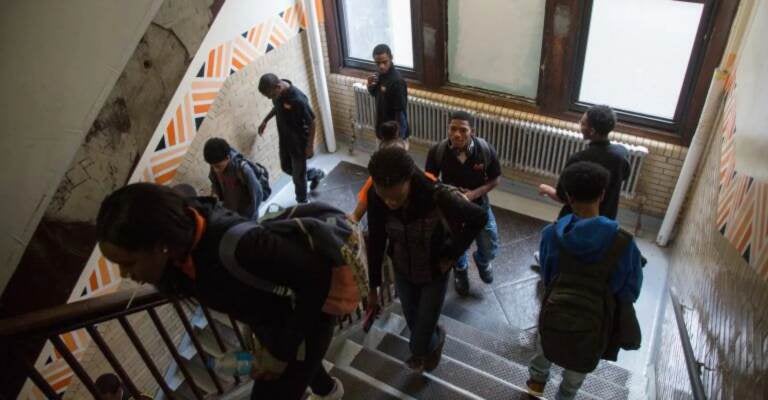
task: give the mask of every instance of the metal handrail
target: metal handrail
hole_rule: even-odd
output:
[[[669,292],[683,350],[685,362],[694,400],[706,400],[706,395],[704,386],[701,379],[701,368],[703,364],[696,359],[684,319],[683,314],[684,310],[673,288],[670,287]]]

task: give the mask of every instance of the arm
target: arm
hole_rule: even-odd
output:
[[[367,245],[369,284],[372,292],[381,285],[381,271],[387,235],[385,229],[385,219],[386,215],[383,204],[374,192],[373,187],[368,191],[369,201],[368,217],[369,239]]]
[[[540,184],[538,188],[539,194],[548,197],[554,201],[561,203],[566,203],[560,196],[560,192],[562,192],[565,198],[565,194],[559,185],[557,189],[549,185],[545,184]]]
[[[439,143],[431,147],[428,153],[426,161],[424,171],[430,173],[437,178],[439,178],[441,172],[436,159],[437,147],[441,144]]]
[[[464,197],[454,192],[447,193],[438,195],[436,199],[437,204],[446,219],[450,216],[449,224],[453,227],[460,227],[453,233],[451,238],[441,252],[440,258],[443,259],[455,260],[464,253],[480,232],[486,225],[488,217],[487,212],[481,207],[471,202]]]
[[[621,301],[628,302],[634,302],[638,299],[642,285],[643,277],[643,269],[641,263],[641,254],[633,238],[621,259],[620,264],[620,274],[614,274],[614,287],[618,287],[617,296]]]
[[[500,177],[497,177],[488,181],[486,184],[475,189],[467,192],[464,194],[467,196],[468,200],[473,201],[483,196],[498,186],[500,182]]]
[[[266,128],[267,123],[275,116],[277,112],[275,107],[274,106],[263,120],[258,129],[258,131],[259,135],[263,135],[264,132]]]
[[[314,154],[314,147],[315,139],[316,131],[315,133],[316,125],[314,118],[308,125],[307,140],[307,147],[305,152],[306,158],[312,158]]]

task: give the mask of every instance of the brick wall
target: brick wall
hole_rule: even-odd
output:
[[[635,211],[642,211],[653,216],[662,217],[666,210],[687,151],[685,147],[637,137],[629,134],[613,133],[611,139],[647,147],[650,153],[644,164],[638,187],[638,196],[631,200],[621,198],[621,205]],[[328,81],[334,125],[339,140],[348,141],[352,134],[351,123],[355,109],[352,85],[365,80],[337,74],[329,74]],[[409,89],[409,95],[427,98],[432,100],[486,113],[547,123],[568,129],[579,130],[578,125],[569,122],[522,112],[486,103],[477,102],[420,90]],[[553,179],[547,179],[540,176],[509,168],[504,170],[504,177],[536,185],[543,182],[553,183]],[[323,45],[326,46],[325,31],[321,29],[323,36]],[[364,134],[372,138],[372,131]]]
[[[718,175],[721,141],[720,133],[715,133],[690,196],[690,202],[680,223],[680,231],[671,248],[669,284],[675,288],[682,304],[687,306],[685,317],[695,356],[710,370],[704,369],[703,380],[709,399],[768,399],[768,282],[762,280],[716,229],[715,221],[718,197]],[[659,399],[678,398],[690,390],[675,320],[671,308],[667,306],[656,363],[657,389]]]
[[[229,77],[225,83],[178,169],[173,183],[187,183],[206,194],[210,194],[210,184],[207,177],[209,168],[203,159],[202,152],[205,141],[212,137],[221,137],[227,140],[231,146],[268,168],[273,182],[281,175],[278,153],[278,142],[276,122],[273,117],[262,137],[257,134],[258,126],[272,108],[272,103],[258,92],[258,82],[262,74],[270,72],[290,81],[308,96],[317,117],[316,124],[316,145],[323,141],[320,115],[310,62],[307,36],[304,31],[282,46],[255,60],[244,69]]]

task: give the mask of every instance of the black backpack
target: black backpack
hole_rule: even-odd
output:
[[[239,166],[241,169],[247,167],[251,168],[255,175],[257,179],[261,185],[263,196],[262,201],[267,199],[271,194],[271,188],[269,182],[269,174],[267,169],[262,165],[256,162],[250,160],[242,156],[239,161]],[[241,171],[239,177],[241,181],[244,181],[244,178]]]
[[[559,249],[559,272],[546,291],[539,318],[539,332],[544,355],[550,361],[568,370],[584,373],[593,371],[607,348],[613,325],[613,318],[616,302],[609,283],[621,257],[632,239],[632,235],[620,228],[609,249],[600,261],[590,264],[578,260],[560,245]]]

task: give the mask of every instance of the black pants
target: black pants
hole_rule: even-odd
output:
[[[288,146],[280,146],[280,159],[282,171],[292,176],[295,189],[296,202],[304,202],[307,198],[307,181],[324,174],[321,170],[313,168],[307,169],[307,160],[303,149],[297,150],[288,148]]]
[[[328,394],[333,388],[334,383],[323,366],[322,361],[333,337],[335,322],[335,317],[321,312],[317,318],[317,323],[312,325],[311,332],[305,332],[306,354],[304,361],[293,361],[289,362],[284,372],[279,379],[270,381],[255,381],[251,395],[251,399],[263,399],[298,400],[302,398],[306,388],[310,387],[314,393],[321,395]]]

